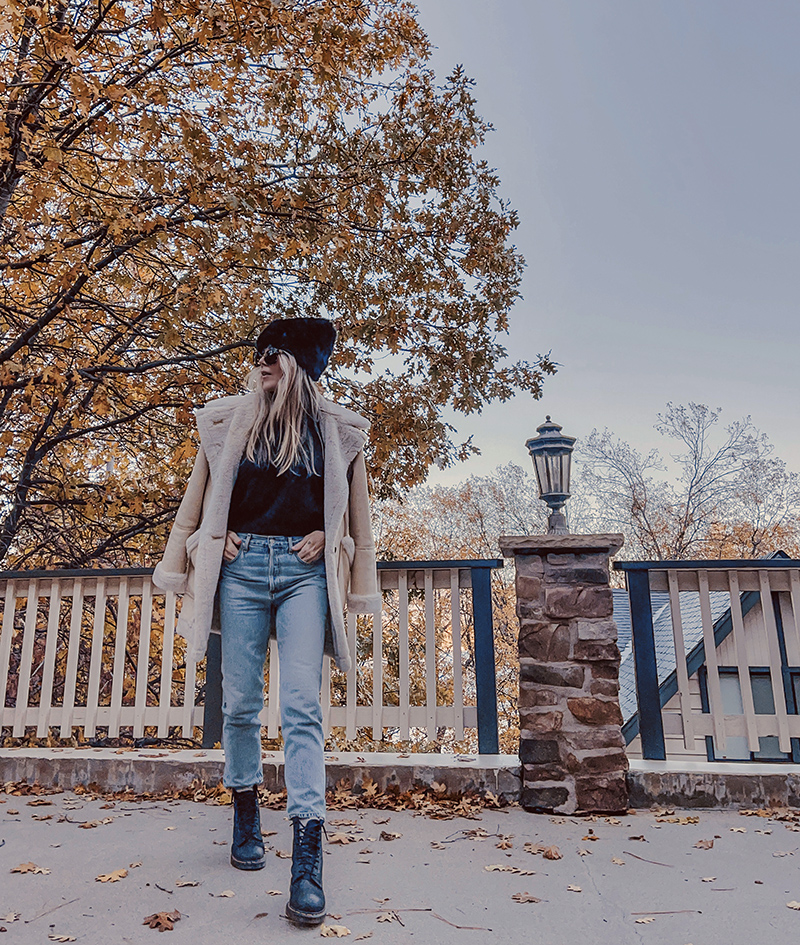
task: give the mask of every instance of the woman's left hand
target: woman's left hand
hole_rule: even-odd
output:
[[[325,542],[325,535],[324,531],[318,530],[308,534],[297,544],[292,547],[292,551],[297,553],[301,560],[305,563],[312,563],[321,557],[324,550]]]

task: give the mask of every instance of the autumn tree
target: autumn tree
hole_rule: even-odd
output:
[[[378,493],[395,496],[421,480],[432,463],[446,464],[472,450],[441,417],[446,405],[466,414],[519,391],[538,396],[544,374],[554,369],[546,356],[509,364],[502,341],[510,308],[517,299],[522,260],[510,241],[517,214],[497,196],[498,178],[477,153],[490,126],[478,115],[469,80],[460,68],[439,83],[428,65],[430,46],[410,5],[398,0],[260,0],[128,0],[0,1],[0,558],[6,567],[145,563],[158,553],[196,448],[191,408],[211,397],[242,391],[257,330],[270,318],[302,313],[335,317],[341,339],[326,386],[331,395],[367,414],[374,423],[369,459]]]
[[[691,403],[686,406],[668,404],[655,427],[670,443],[669,464],[656,449],[645,455],[607,431],[596,431],[577,445],[578,489],[594,510],[585,518],[596,531],[622,531],[627,538],[623,553],[626,558],[652,560],[763,557],[778,549],[800,554],[800,478],[788,470],[764,434],[758,431],[748,416],[719,430],[720,409]]]

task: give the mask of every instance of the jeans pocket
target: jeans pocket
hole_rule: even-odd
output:
[[[222,562],[223,566],[229,566],[236,563],[242,557],[243,551],[243,545],[244,543],[242,539],[239,545],[236,552],[235,556],[231,559],[226,559],[223,552],[223,557]]]

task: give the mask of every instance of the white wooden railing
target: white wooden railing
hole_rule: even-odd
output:
[[[646,760],[676,759],[694,755],[715,759],[800,761],[800,561],[775,557],[761,560],[712,561],[616,562],[615,568],[626,572],[631,608],[638,711],[629,723],[627,737]],[[650,592],[668,592],[673,671],[665,678],[656,670],[665,661],[663,633],[655,632]]]
[[[207,717],[207,704],[214,705],[214,667],[185,660],[185,642],[174,633],[180,597],[153,587],[150,569],[125,570],[0,572],[2,628],[0,635],[0,730],[17,738],[25,735],[70,737],[78,726],[86,738],[177,734],[192,739],[198,726],[219,731],[219,719]],[[325,659],[322,699],[325,733],[342,726],[348,739],[354,739],[359,728],[368,727],[377,741],[388,733],[405,741],[416,728],[434,739],[441,728],[451,729],[456,740],[479,725],[474,641],[475,615],[486,636],[486,607],[476,615],[472,584],[488,589],[488,568],[500,566],[502,561],[380,563],[379,574],[384,600],[381,612],[364,616],[348,615],[347,627],[354,668],[345,677]],[[265,679],[266,698],[262,718],[268,738],[279,735],[278,673],[277,646],[271,640]],[[496,703],[493,708],[496,743]],[[491,611],[488,632],[491,644]]]

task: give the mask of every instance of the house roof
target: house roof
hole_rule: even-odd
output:
[[[618,643],[621,655],[619,679],[620,685],[620,705],[624,721],[628,723],[637,713],[630,607],[628,593],[625,589],[613,589],[614,619],[618,629]],[[671,611],[668,592],[651,592],[651,598],[658,679],[660,688],[676,670],[676,663]],[[680,592],[681,616],[685,647],[688,655],[703,639],[699,596],[698,592]],[[715,626],[730,612],[730,598],[727,592],[710,592],[711,615]]]

